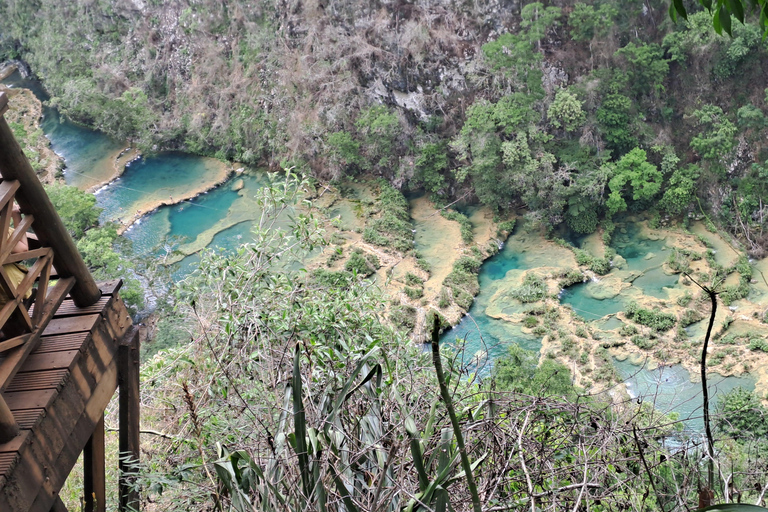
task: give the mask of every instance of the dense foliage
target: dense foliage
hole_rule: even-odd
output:
[[[176,148],[250,163],[289,164],[320,179],[338,179],[363,172],[381,175],[397,187],[423,188],[439,201],[470,194],[485,205],[501,210],[524,206],[530,218],[549,228],[564,222],[579,233],[593,232],[608,217],[626,210],[686,216],[706,206],[720,223],[745,240],[754,255],[762,255],[768,236],[764,236],[766,192],[761,175],[766,164],[766,43],[756,22],[765,20],[746,8],[745,24],[724,25],[729,17],[743,18],[735,7],[749,2],[713,2],[713,11],[675,1],[673,13],[685,7],[686,19],[670,20],[667,1],[530,2],[517,9],[492,3],[475,3],[461,10],[447,0],[404,5],[376,0],[363,5],[347,0],[328,6],[274,2],[72,2],[35,1],[0,4],[0,57],[23,57],[42,78],[62,113],[149,149]],[[397,232],[397,218],[382,220]],[[408,240],[387,240],[404,249]],[[369,231],[370,241],[385,243]],[[718,35],[716,29],[730,32],[732,37]]]

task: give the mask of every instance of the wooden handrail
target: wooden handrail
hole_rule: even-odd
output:
[[[34,231],[42,245],[53,248],[56,259],[56,269],[60,277],[74,277],[76,282],[71,292],[71,296],[77,306],[84,307],[92,304],[99,300],[101,293],[58,214],[52,204],[7,123],[2,115],[7,108],[8,99],[6,93],[0,93],[0,174],[4,180],[17,180],[21,186],[15,197],[25,215],[30,213],[35,219],[33,226]]]
[[[79,308],[89,306],[100,300],[101,292],[81,257],[77,248],[14,136],[3,115],[7,109],[8,99],[5,93],[0,92],[0,289],[7,300],[0,308],[0,328],[3,336],[0,343],[0,391],[4,391],[29,355],[39,344],[40,336],[68,293]],[[18,423],[0,394],[0,444],[9,441],[19,433]],[[36,259],[20,281],[13,278],[7,273],[19,268],[15,263],[21,259]],[[29,229],[34,230],[36,247],[13,255],[18,243],[27,239],[26,234]],[[59,280],[52,289],[48,289],[54,257]],[[14,206],[17,202],[24,219],[15,218],[12,235],[10,224]],[[34,312],[30,317],[28,295],[34,303]],[[36,279],[38,283],[35,297],[31,296]]]

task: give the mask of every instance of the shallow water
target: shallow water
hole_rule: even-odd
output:
[[[182,277],[190,271],[193,263],[198,260],[195,253],[206,246],[231,250],[243,243],[252,241],[250,231],[259,214],[253,199],[256,193],[267,181],[266,173],[254,172],[234,176],[215,189],[179,204],[162,206],[155,212],[145,217],[125,232],[125,236],[133,242],[135,252],[142,254],[159,255],[174,246],[185,255],[171,259],[181,260],[179,269],[173,274],[177,277]],[[243,187],[239,190],[234,190],[232,185],[240,181]]]
[[[84,190],[109,180],[115,174],[114,159],[125,146],[122,142],[117,141],[100,132],[75,124],[61,117],[56,109],[43,106],[43,118],[41,126],[45,134],[51,142],[51,147],[55,153],[65,160],[64,178],[66,183]],[[11,87],[22,87],[31,90],[40,101],[45,102],[50,98],[40,82],[32,79],[24,79],[17,71],[1,82]]]
[[[143,157],[126,166],[123,175],[96,193],[98,203],[103,209],[100,220],[129,224],[136,214],[142,215],[162,201],[172,203],[174,194],[178,198],[188,196],[211,187],[216,176],[220,175],[222,163],[218,160],[175,152],[168,152],[145,158]]]
[[[681,366],[666,366],[651,370],[646,367],[636,365],[627,360],[614,362],[621,377],[625,379],[630,396],[651,403],[662,413],[676,412],[688,428],[699,430],[703,429],[702,404],[702,388],[700,382],[692,382],[690,373]],[[711,372],[708,376],[708,386],[710,398],[710,411],[715,412],[718,396],[739,387],[752,391],[755,387],[754,381],[747,377],[724,377]]]
[[[510,271],[531,269],[544,266],[565,267],[572,267],[570,252],[546,241],[537,234],[527,234],[519,227],[515,234],[511,236],[498,254],[485,261],[479,274],[480,291],[469,311],[458,325],[443,334],[442,341],[451,345],[455,345],[457,338],[463,341],[463,362],[468,365],[475,358],[480,371],[484,373],[490,370],[492,360],[506,355],[508,346],[513,342],[526,349],[538,352],[541,348],[541,341],[539,337],[523,333],[519,324],[487,316],[486,311],[495,293]],[[516,304],[495,304],[505,313],[524,309],[524,307]]]
[[[614,314],[624,309],[624,301],[620,293],[614,298],[597,299],[590,292],[590,282],[573,285],[563,290],[560,297],[561,303],[570,305],[574,311],[587,321],[595,320],[611,314]]]

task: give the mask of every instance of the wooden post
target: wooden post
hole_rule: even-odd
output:
[[[4,443],[13,439],[19,432],[19,428],[14,416],[2,396],[0,396],[0,443]]]
[[[105,451],[105,440],[104,419],[103,413],[96,425],[93,433],[86,445],[83,452],[84,478],[84,501],[85,503],[84,512],[106,512]]]
[[[140,505],[139,495],[134,486],[135,478],[135,466],[140,460],[140,388],[139,384],[140,372],[140,345],[139,330],[137,326],[132,326],[121,340],[118,349],[119,418],[119,508],[119,512],[138,512]]]
[[[100,291],[61,220],[14,136],[10,128],[2,115],[7,108],[8,99],[6,93],[0,93],[0,174],[4,180],[17,180],[21,186],[16,196],[22,212],[31,214],[34,218],[33,228],[41,244],[52,248],[55,255],[55,266],[60,277],[75,277],[76,283],[71,291],[71,295],[76,305],[80,307],[90,306],[101,297]]]

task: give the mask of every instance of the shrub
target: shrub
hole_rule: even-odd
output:
[[[442,210],[441,212],[442,216],[449,220],[455,221],[459,223],[462,240],[465,244],[470,244],[473,242],[474,238],[472,230],[472,225],[467,216],[454,210]]]
[[[659,332],[667,331],[675,325],[676,319],[674,315],[658,311],[639,308],[636,303],[632,302],[627,307],[625,314],[627,318],[631,319],[640,324],[651,328]]]
[[[347,271],[331,271],[323,269],[317,269],[311,273],[313,281],[322,287],[329,288],[344,289],[348,288],[351,283],[352,274]]]
[[[424,280],[421,278],[410,272],[408,272],[405,276],[405,283],[410,286],[420,286],[424,284]]]
[[[562,272],[560,278],[559,284],[562,288],[566,288],[575,284],[582,283],[584,280],[584,275],[577,269],[574,269]]]
[[[510,295],[516,299],[523,303],[529,303],[542,300],[546,295],[547,289],[543,280],[538,276],[532,273],[530,273],[525,276],[522,286],[511,290]]]
[[[374,273],[380,266],[378,258],[374,255],[365,253],[365,252],[358,248],[353,251],[345,265],[345,270],[355,273],[360,276],[367,277]]]
[[[622,336],[629,337],[638,334],[638,330],[636,326],[629,324],[624,324],[619,330],[619,334]]]
[[[497,236],[501,238],[505,238],[510,235],[513,231],[516,223],[515,219],[511,219],[502,222],[498,224],[497,231]]]
[[[453,297],[451,291],[451,289],[446,287],[442,287],[438,297],[438,305],[441,309],[445,308],[449,306],[451,302]]]
[[[532,328],[538,325],[539,321],[535,316],[528,316],[523,320],[523,325],[527,328]]]
[[[414,300],[422,297],[423,295],[423,288],[417,288],[407,287],[407,285],[404,289],[405,294],[411,299]]]
[[[680,324],[682,327],[686,327],[703,319],[703,315],[699,312],[693,309],[686,309],[681,316],[680,320]]]

